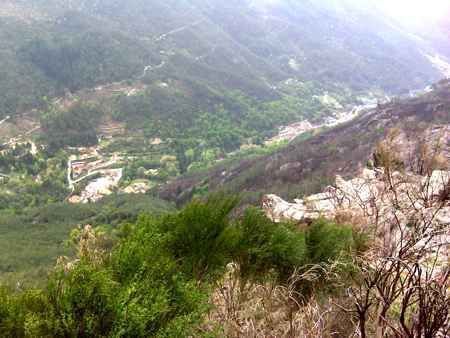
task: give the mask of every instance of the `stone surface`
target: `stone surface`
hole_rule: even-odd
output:
[[[275,195],[266,195],[263,199],[262,206],[268,217],[275,221],[290,220],[299,221],[321,217],[334,218],[339,214],[344,212],[356,217],[366,218],[369,223],[379,225],[390,222],[393,217],[402,218],[405,224],[413,211],[430,209],[431,214],[437,207],[437,199],[450,182],[450,171],[435,170],[429,177],[410,174],[403,174],[396,172],[391,175],[391,182],[395,187],[395,192],[391,189],[383,169],[370,170],[365,168],[360,176],[347,181],[337,175],[335,185],[328,187],[321,193],[309,196],[302,199],[296,199],[294,203],[290,203]],[[438,214],[439,222],[448,222],[450,205],[446,205]]]

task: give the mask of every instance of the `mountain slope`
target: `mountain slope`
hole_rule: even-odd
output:
[[[322,187],[332,182],[337,174],[347,178],[353,176],[369,161],[377,143],[385,138],[393,127],[401,131],[401,140],[406,144],[418,140],[432,138],[440,134],[445,142],[449,143],[450,105],[450,81],[445,80],[434,86],[433,91],[415,98],[399,100],[384,104],[352,121],[337,127],[323,131],[306,139],[301,137],[283,149],[267,156],[243,160],[235,165],[218,165],[210,171],[183,177],[161,188],[160,195],[165,198],[182,202],[190,198],[193,194],[203,191],[225,190],[244,193],[251,200],[255,202],[266,192],[271,192],[286,198],[294,198],[319,191]],[[450,158],[446,158],[447,166],[450,162]]]
[[[291,77],[304,82],[312,81],[320,92],[336,85],[358,91],[381,89],[390,93],[397,93],[425,86],[439,77],[438,72],[422,54],[425,46],[398,30],[369,7],[356,8],[346,2],[336,2],[328,0],[295,2],[286,0],[274,2],[256,1],[190,1],[133,0],[125,2],[114,0],[81,1],[57,0],[22,0],[18,1],[3,1],[0,5],[0,34],[4,34],[0,56],[3,72],[0,83],[3,94],[0,103],[0,115],[7,115],[42,103],[42,97],[60,95],[66,90],[73,91],[115,81],[128,79],[135,81],[142,77],[150,83],[167,78],[202,82],[214,90],[237,90],[254,98],[270,100],[280,96],[279,84]]]

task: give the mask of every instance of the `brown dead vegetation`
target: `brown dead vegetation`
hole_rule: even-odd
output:
[[[450,249],[450,180],[440,182],[436,173],[441,169],[448,169],[448,161],[442,160],[447,149],[441,143],[439,138],[430,144],[419,139],[414,147],[404,142],[401,131],[397,129],[388,132],[386,140],[379,142],[375,151],[375,162],[385,165],[380,172],[385,183],[372,190],[374,202],[369,205],[363,203],[368,197],[360,195],[361,204],[357,209],[363,212],[354,213],[352,208],[343,209],[335,214],[335,221],[353,225],[371,237],[370,248],[361,256],[355,258],[353,266],[355,270],[351,280],[343,280],[339,272],[338,264],[306,267],[295,272],[286,285],[281,286],[269,281],[263,284],[256,284],[247,289],[241,289],[237,271],[240,267],[231,264],[228,273],[217,287],[212,299],[214,308],[209,315],[206,327],[211,331],[218,322],[223,328],[223,336],[232,337],[400,337],[420,338],[447,337],[450,333],[450,270],[448,266]],[[306,300],[296,286],[301,283],[314,281],[320,277],[336,287],[336,292],[329,296],[314,296]],[[337,189],[335,201],[345,204]],[[403,147],[412,153],[399,152],[399,146]],[[422,178],[412,185],[413,176]],[[408,158],[409,162],[403,162],[402,158]]]

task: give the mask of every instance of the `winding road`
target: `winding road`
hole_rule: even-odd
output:
[[[155,38],[155,41],[161,41],[168,37],[168,36],[173,35],[177,33],[181,32],[185,30],[196,26],[204,22],[206,20],[202,19],[197,21],[196,21],[187,25],[174,29]]]
[[[161,64],[155,66],[151,65],[149,65],[144,68],[143,73],[139,78],[144,78],[147,74],[147,72],[155,70],[163,67],[167,63],[164,61],[162,61]]]
[[[10,116],[6,116],[3,120],[0,121],[0,125],[1,125],[6,122],[6,121],[10,119]]]

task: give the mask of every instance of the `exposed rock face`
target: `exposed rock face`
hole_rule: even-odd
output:
[[[384,252],[400,252],[401,248],[407,248],[409,243],[414,243],[409,247],[414,249],[419,253],[421,265],[426,266],[432,262],[433,266],[430,270],[434,274],[446,274],[450,257],[450,171],[436,170],[425,176],[397,172],[389,173],[382,169],[371,170],[365,169],[361,175],[353,179],[347,181],[338,176],[335,185],[329,187],[322,193],[289,203],[275,195],[266,195],[263,200],[262,206],[267,216],[276,222],[291,220],[300,222],[323,217],[349,223],[373,231],[379,242],[379,248]]]
[[[450,171],[436,170],[425,176],[397,172],[387,173],[382,169],[371,170],[365,169],[361,175],[351,180],[347,181],[338,176],[335,185],[329,187],[322,193],[289,203],[275,195],[266,195],[263,200],[262,206],[267,216],[277,223],[284,220],[305,221],[322,217],[338,220],[373,230],[380,243],[383,250],[395,250],[399,245],[403,245],[406,238],[417,235],[421,238],[415,242],[414,246],[420,248],[423,265],[428,263],[428,257],[432,257],[437,267],[435,271],[440,273],[447,268],[450,256]],[[414,229],[414,235],[410,235],[410,229]]]
[[[333,218],[344,212],[359,217],[372,220],[372,223],[381,224],[390,213],[395,206],[405,214],[405,210],[424,210],[429,208],[433,210],[439,203],[438,198],[448,186],[450,181],[450,171],[435,170],[428,176],[424,176],[394,172],[389,180],[383,169],[377,169],[373,170],[365,169],[360,176],[348,181],[339,176],[336,177],[335,185],[327,188],[322,193],[309,196],[303,199],[298,199],[290,203],[275,195],[266,195],[263,199],[262,206],[268,217],[277,222],[284,220],[291,220],[300,221],[310,219],[315,219],[320,217]],[[450,202],[446,201],[443,209],[437,215],[442,223],[449,224]],[[404,220],[407,221],[408,215],[404,214]]]
[[[392,222],[392,216],[406,224],[411,217],[415,217],[414,213],[421,213],[427,209],[443,208],[438,198],[448,201],[444,208],[449,207],[448,194],[450,179],[450,125],[431,125],[414,139],[408,136],[400,129],[393,129],[389,131],[386,139],[378,143],[373,156],[375,165],[381,165],[387,168],[364,169],[359,176],[347,181],[340,176],[336,177],[335,185],[327,187],[322,193],[307,197],[294,203],[289,203],[274,195],[267,195],[263,200],[263,207],[269,217],[276,221],[285,219],[301,221],[305,219],[312,219],[320,217],[335,218],[341,213],[348,213],[354,218],[363,218],[365,223],[379,227]],[[301,162],[283,164],[279,171],[292,176],[303,167]],[[443,217],[441,209],[436,216]]]

